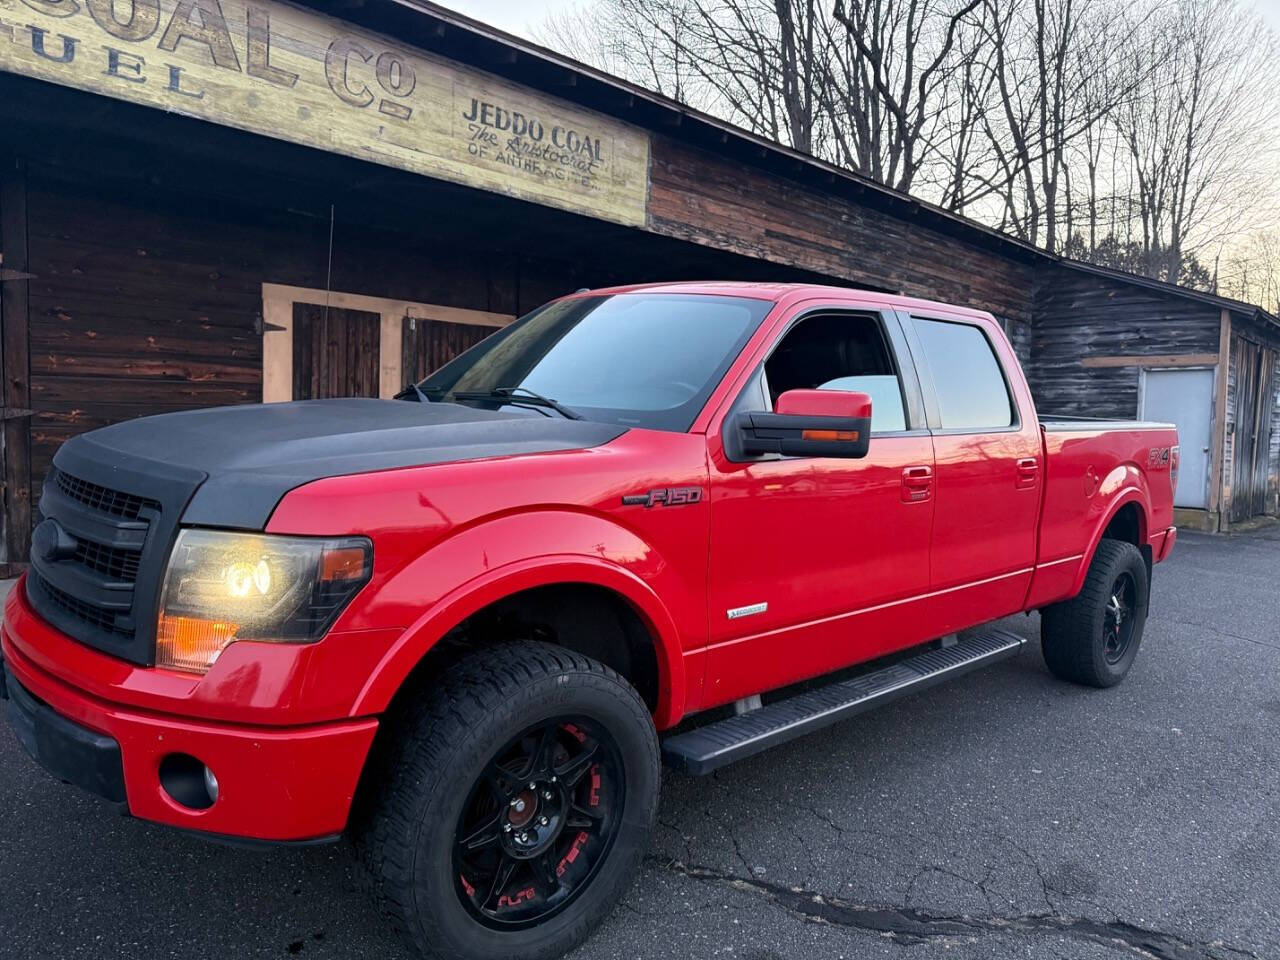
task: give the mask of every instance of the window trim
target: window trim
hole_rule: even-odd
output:
[[[904,329],[917,367],[921,372],[920,379],[929,430],[935,436],[992,435],[1021,432],[1024,425],[1022,415],[1005,362],[985,326],[970,319],[938,315],[914,314],[908,311],[896,311]],[[942,426],[941,407],[933,377],[933,371],[915,323],[920,320],[972,327],[983,337],[1001,374],[1010,408],[1011,424],[1001,427],[958,427],[946,428]]]

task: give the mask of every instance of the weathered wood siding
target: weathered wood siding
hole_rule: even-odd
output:
[[[328,222],[299,214],[238,206],[216,196],[123,187],[108,194],[65,170],[33,166],[28,177],[28,227],[30,254],[31,405],[29,490],[36,500],[55,450],[73,435],[121,420],[187,408],[260,401],[262,370],[260,322],[264,281],[323,289],[328,265]],[[481,257],[440,248],[437,237],[418,238],[340,223],[334,235],[333,288],[473,309],[517,312],[573,288],[567,273],[535,263]]]
[[[1070,269],[1053,267],[1044,277],[1037,292],[1030,342],[1030,361],[1025,367],[1039,411],[1044,415],[1065,415],[1134,418],[1138,411],[1139,366],[1087,367],[1082,362],[1087,357],[1135,357],[1217,353],[1221,313],[1216,307]]]
[[[1014,320],[1007,318],[1000,318],[1002,328],[1008,337],[1016,356],[1025,369],[1030,363],[1032,347],[1032,323]]]
[[[1270,442],[1269,473],[1268,512],[1273,515],[1280,515],[1280,372],[1275,379],[1272,401],[1273,409],[1271,421],[1272,427]]]
[[[1227,367],[1227,383],[1223,443],[1220,511],[1224,520],[1228,517],[1234,488],[1234,476],[1235,440],[1237,420],[1237,405],[1240,358],[1240,340],[1234,336],[1230,339],[1230,351]]]
[[[1243,467],[1235,463],[1239,428],[1242,422],[1240,414],[1241,403],[1248,399],[1241,396],[1240,386],[1252,378],[1241,376],[1240,366],[1243,354],[1253,355],[1254,345],[1273,354],[1264,365],[1270,375],[1267,383],[1259,385],[1263,394],[1259,446],[1265,452],[1266,466],[1265,490],[1260,495],[1263,512],[1280,516],[1280,331],[1272,325],[1237,316],[1232,319],[1231,353],[1228,377],[1226,434],[1224,440],[1223,473],[1223,491],[1224,513],[1234,507],[1238,517],[1255,510],[1244,511],[1236,505],[1244,486],[1241,474]],[[1253,486],[1261,483],[1260,476]]]
[[[1012,319],[1029,320],[1032,310],[1033,267],[1015,257],[923,226],[908,214],[892,216],[832,193],[819,192],[660,136],[653,139],[648,226],[657,233],[819,273],[856,285],[972,306]]]

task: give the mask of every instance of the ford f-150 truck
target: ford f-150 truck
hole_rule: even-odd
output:
[[[1020,650],[1024,638],[983,625],[1021,611],[1040,611],[1043,660],[1060,679],[1105,688],[1127,675],[1142,639],[1151,569],[1171,552],[1178,444],[1171,425],[1038,419],[1024,375],[998,322],[984,312],[888,295],[814,286],[701,283],[580,291],[513,322],[392,400],[336,399],[173,413],[102,428],[61,447],[41,494],[28,571],[6,600],[0,674],[9,722],[27,751],[54,775],[104,797],[132,816],[239,842],[317,842],[351,834],[377,903],[408,941],[432,957],[549,958],[579,943],[625,892],[655,820],[661,762],[698,774]]]

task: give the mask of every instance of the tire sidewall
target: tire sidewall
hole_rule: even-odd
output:
[[[1107,563],[1106,577],[1107,589],[1099,599],[1093,612],[1093,634],[1092,655],[1096,675],[1105,686],[1113,686],[1125,678],[1135,660],[1143,637],[1149,601],[1149,580],[1144,559],[1136,548],[1130,548]],[[1132,576],[1135,586],[1135,605],[1132,637],[1122,658],[1114,663],[1108,663],[1106,656],[1107,635],[1106,620],[1106,604],[1112,593],[1116,580],[1126,572]]]
[[[645,851],[656,815],[659,780],[656,738],[649,715],[637,696],[618,679],[594,674],[566,674],[537,676],[501,707],[487,714],[458,744],[437,783],[421,785],[424,801],[419,807],[408,855],[413,857],[413,895],[419,926],[414,938],[446,956],[488,956],[527,960],[559,956],[583,937],[612,908],[630,882],[634,868]],[[516,931],[503,931],[484,926],[464,907],[457,894],[453,860],[454,834],[462,809],[482,771],[500,749],[524,728],[561,716],[582,716],[601,724],[614,738],[623,763],[624,781],[621,821],[612,846],[590,883],[567,908],[540,925]]]

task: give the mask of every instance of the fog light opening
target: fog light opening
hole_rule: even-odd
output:
[[[203,774],[204,784],[206,792],[210,799],[211,804],[217,802],[219,794],[219,786],[217,778],[209,767],[205,766]]]
[[[159,769],[159,777],[162,788],[171,800],[182,807],[197,811],[209,809],[217,801],[219,793],[218,781],[210,768],[196,758],[186,754],[175,753],[164,756]]]

